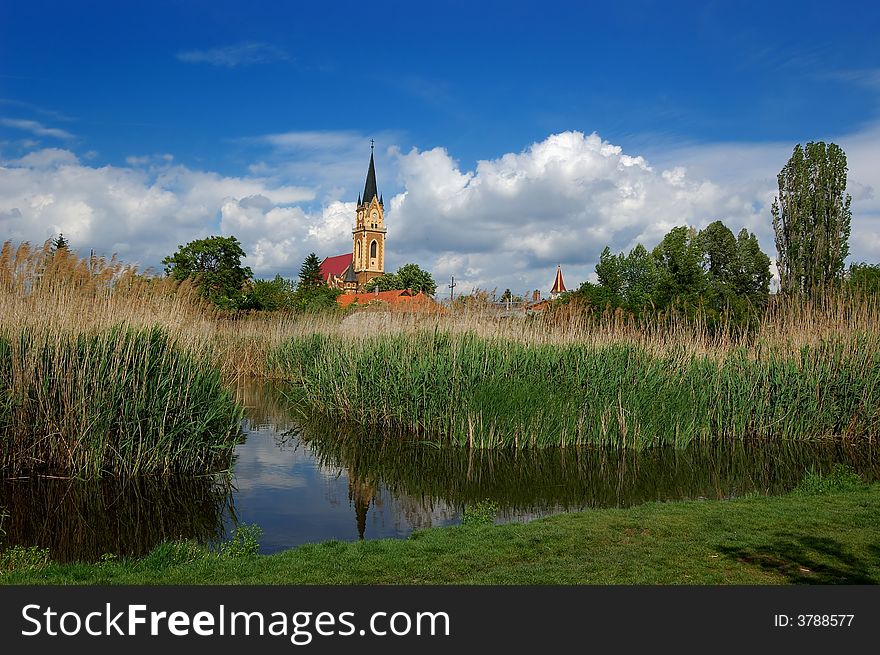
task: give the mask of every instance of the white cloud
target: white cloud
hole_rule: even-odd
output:
[[[245,42],[227,46],[201,50],[182,51],[176,54],[178,60],[189,63],[206,63],[212,65],[229,68],[233,68],[255,64],[289,60],[289,56],[285,50],[275,45],[259,42]]]
[[[593,276],[593,266],[606,244],[616,251],[631,249],[638,241],[652,248],[670,228],[685,223],[699,228],[719,218],[736,232],[743,226],[757,234],[767,254],[775,255],[769,208],[776,191],[776,174],[790,155],[793,144],[707,144],[638,155],[593,135],[567,132],[547,137],[521,151],[463,168],[444,148],[400,152],[393,146],[376,151],[380,191],[385,194],[388,270],[413,261],[434,273],[443,294],[451,276],[457,279],[456,293],[467,293],[474,287],[522,292],[532,289],[548,290],[559,262],[570,288]],[[62,231],[75,247],[107,254],[116,251],[125,260],[155,267],[180,244],[212,234],[234,235],[241,241],[257,276],[295,276],[304,257],[313,250],[320,258],[350,251],[355,198],[361,190],[366,170],[365,137],[349,132],[303,132],[261,137],[273,149],[243,176],[233,177],[174,164],[171,155],[132,155],[125,167],[87,165],[71,151],[57,148],[34,151],[19,159],[0,163],[0,239],[42,241]],[[835,139],[847,152],[853,213],[852,259],[880,262],[880,126]]]
[[[12,164],[18,167],[41,169],[54,167],[69,164],[77,164],[79,160],[74,153],[66,149],[52,148],[47,148],[30,152],[19,159],[12,162]]]
[[[22,119],[0,118],[0,125],[30,132],[35,135],[39,136],[50,137],[66,140],[74,139],[74,135],[63,129],[47,127],[38,121]]]
[[[132,155],[128,156],[125,160],[127,164],[134,167],[147,165],[152,163],[162,165],[168,164],[172,162],[174,158],[171,154],[166,153],[164,154],[144,155],[140,156]]]
[[[401,134],[390,131],[381,131],[368,135],[350,131],[339,130],[335,131],[292,131],[237,139],[235,143],[258,151],[259,160],[250,165],[248,169],[251,174],[279,180],[296,180],[322,189],[322,200],[326,203],[337,201],[355,201],[359,192],[362,192],[370,152],[369,147],[371,138],[375,139],[376,149],[374,153],[380,189],[390,189],[389,182],[395,179],[397,159],[395,143],[399,143]]]
[[[443,148],[400,155],[400,175],[406,191],[393,199],[389,213],[389,259],[405,260],[412,251],[435,257],[429,264],[452,275],[451,264],[458,261],[462,286],[544,288],[551,283],[556,264],[561,262],[572,286],[586,278],[605,244],[619,250],[630,248],[640,241],[652,247],[671,227],[685,223],[700,226],[722,216],[733,228],[755,220],[758,210],[750,199],[714,183],[689,176],[682,165],[656,171],[644,157],[629,155],[596,135],[569,132],[553,135],[517,154],[509,153],[497,159],[478,162],[474,171],[463,171]]]
[[[268,244],[294,243],[288,235],[307,234],[313,225],[322,223],[322,216],[307,214],[295,204],[311,201],[315,192],[309,188],[269,184],[264,178],[232,177],[170,165],[148,169],[133,167],[94,167],[83,164],[69,151],[53,149],[33,152],[20,159],[0,164],[0,240],[41,242],[62,231],[74,247],[107,255],[117,252],[124,261],[157,268],[162,258],[176,249],[177,245],[214,234],[236,235],[251,256],[248,261],[259,274],[289,273],[299,267],[309,245],[302,243],[285,255],[264,256]]]
[[[557,263],[561,263],[569,286],[594,277],[592,268],[606,244],[616,251],[628,250],[640,242],[651,249],[672,226],[686,224],[700,228],[720,218],[735,232],[744,227],[757,234],[766,253],[776,256],[769,208],[777,191],[776,174],[788,159],[794,144],[709,144],[669,150],[647,157],[631,155],[595,135],[570,132],[552,135],[517,154],[511,152],[491,161],[479,161],[473,171],[463,170],[444,148],[399,154],[400,179],[405,190],[390,201],[388,215],[388,264],[417,260],[445,279],[455,275],[462,288],[549,289]],[[873,190],[880,188],[880,125],[834,139],[848,153],[850,190],[854,196],[851,248],[853,260],[880,261],[880,202]]]

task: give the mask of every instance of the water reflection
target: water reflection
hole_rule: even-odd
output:
[[[52,559],[63,562],[79,560],[94,561],[109,553],[124,556],[137,556],[145,554],[161,541],[190,539],[207,542],[217,539],[223,532],[223,517],[233,515],[230,476],[219,475],[207,477],[162,476],[94,481],[42,478],[27,478],[0,480],[0,505],[7,513],[2,524],[5,531],[4,545],[37,545],[49,548]]]
[[[370,489],[370,493],[417,500],[423,507],[439,503],[459,509],[484,499],[492,500],[507,518],[545,514],[549,512],[600,507],[622,507],[645,502],[703,498],[724,499],[749,493],[776,494],[791,490],[809,470],[828,471],[838,461],[850,465],[869,481],[880,475],[880,461],[874,448],[827,442],[809,444],[732,442],[677,450],[667,447],[638,452],[618,449],[580,448],[522,451],[502,451],[443,448],[371,435],[362,431],[317,425],[304,425],[301,432],[287,438],[308,444],[318,462],[345,467],[352,484]]]
[[[306,541],[404,536],[415,529],[455,523],[464,507],[489,499],[500,508],[500,521],[528,519],[556,512],[601,507],[621,507],[655,500],[664,501],[698,498],[728,498],[749,493],[774,494],[790,491],[809,470],[828,471],[836,463],[847,463],[869,481],[880,478],[880,455],[872,444],[855,445],[829,442],[772,444],[734,441],[684,449],[660,448],[641,452],[588,448],[511,452],[437,447],[350,426],[311,421],[284,401],[283,390],[266,386],[242,390],[249,407],[250,434],[246,443],[239,447],[236,465],[236,506],[241,520],[259,523],[265,532],[263,547],[268,552]]]
[[[165,477],[93,482],[42,479],[0,480],[0,504],[11,514],[4,523],[7,544],[48,546],[55,560],[96,560],[106,553],[141,556],[162,540],[186,538],[209,543],[227,534],[238,522],[255,523],[263,529],[262,552],[273,552],[308,542],[405,536],[415,529],[456,523],[463,508],[488,498],[500,508],[500,520],[521,520],[560,511],[692,498],[727,498],[751,492],[766,494],[782,493],[793,487],[809,469],[828,470],[839,461],[850,465],[870,481],[880,478],[880,456],[872,444],[767,444],[734,442],[681,450],[662,448],[640,452],[582,448],[559,450],[504,452],[443,448],[338,425],[311,422],[287,402],[282,390],[267,384],[252,384],[238,390],[247,407],[246,441],[237,447],[233,474],[196,478]]]

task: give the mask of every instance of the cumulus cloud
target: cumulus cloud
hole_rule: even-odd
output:
[[[245,42],[227,46],[198,50],[181,51],[176,54],[178,60],[189,63],[205,63],[216,66],[228,68],[233,68],[272,62],[289,60],[289,56],[285,50],[275,45],[259,42]]]
[[[603,247],[626,251],[640,242],[652,248],[672,226],[687,224],[699,228],[719,218],[735,231],[745,227],[757,234],[766,253],[775,255],[769,208],[776,191],[776,175],[789,156],[794,144],[710,144],[643,154],[629,153],[594,134],[557,133],[520,151],[465,167],[444,148],[376,151],[380,190],[385,192],[388,270],[413,261],[434,273],[443,294],[451,276],[457,278],[456,294],[475,289],[549,290],[558,262],[570,288],[594,276],[594,265]],[[170,155],[132,155],[124,167],[89,165],[70,150],[54,148],[33,151],[18,159],[0,163],[0,239],[42,241],[62,231],[76,247],[120,255],[124,260],[154,267],[180,244],[216,233],[238,237],[257,276],[295,275],[309,251],[324,257],[350,251],[355,198],[361,190],[368,160],[362,135],[345,132],[298,132],[261,137],[273,151],[239,178],[177,165]],[[852,259],[880,262],[880,200],[874,190],[880,187],[880,129],[880,125],[835,140],[848,152],[853,212]]]
[[[149,170],[137,167],[94,167],[82,163],[71,151],[54,149],[38,151],[0,165],[0,240],[41,242],[62,231],[74,247],[109,255],[116,252],[124,261],[157,268],[164,256],[173,252],[178,245],[214,234],[234,235],[241,240],[257,273],[292,273],[310,248],[307,237],[311,228],[324,224],[322,213],[306,213],[296,205],[313,200],[315,192],[311,188],[271,184],[259,177],[229,177],[176,165],[152,166]],[[285,244],[291,248],[285,253],[278,250],[277,244]],[[275,244],[273,255],[266,244]]]
[[[516,291],[547,287],[552,281],[556,264],[561,262],[572,284],[587,278],[604,245],[621,250],[633,247],[638,241],[653,246],[672,226],[686,224],[701,226],[721,216],[734,228],[756,220],[759,209],[752,198],[707,180],[692,177],[682,165],[659,170],[642,157],[624,153],[621,147],[604,141],[597,135],[566,131],[533,144],[521,153],[508,153],[497,159],[479,161],[474,171],[463,171],[444,148],[400,154],[399,169],[405,192],[393,198],[389,213],[389,254],[404,260],[408,252],[418,251],[434,258],[434,267],[451,275],[456,267],[463,287],[516,287]]]

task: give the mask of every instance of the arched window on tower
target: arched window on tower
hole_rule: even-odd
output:
[[[361,268],[361,243],[359,240],[356,245],[355,270]]]
[[[370,245],[370,257],[372,258],[376,258],[377,256],[377,241],[373,240]]]

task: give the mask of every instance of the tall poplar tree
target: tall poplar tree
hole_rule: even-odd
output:
[[[845,152],[834,143],[827,145],[822,141],[808,143],[804,149],[798,144],[788,162],[778,176],[779,195],[774,201],[771,209],[778,253],[777,263],[782,291],[790,294],[811,293],[843,278],[844,260],[849,253],[849,243],[851,215],[851,196],[845,193],[847,178],[847,164]]]

